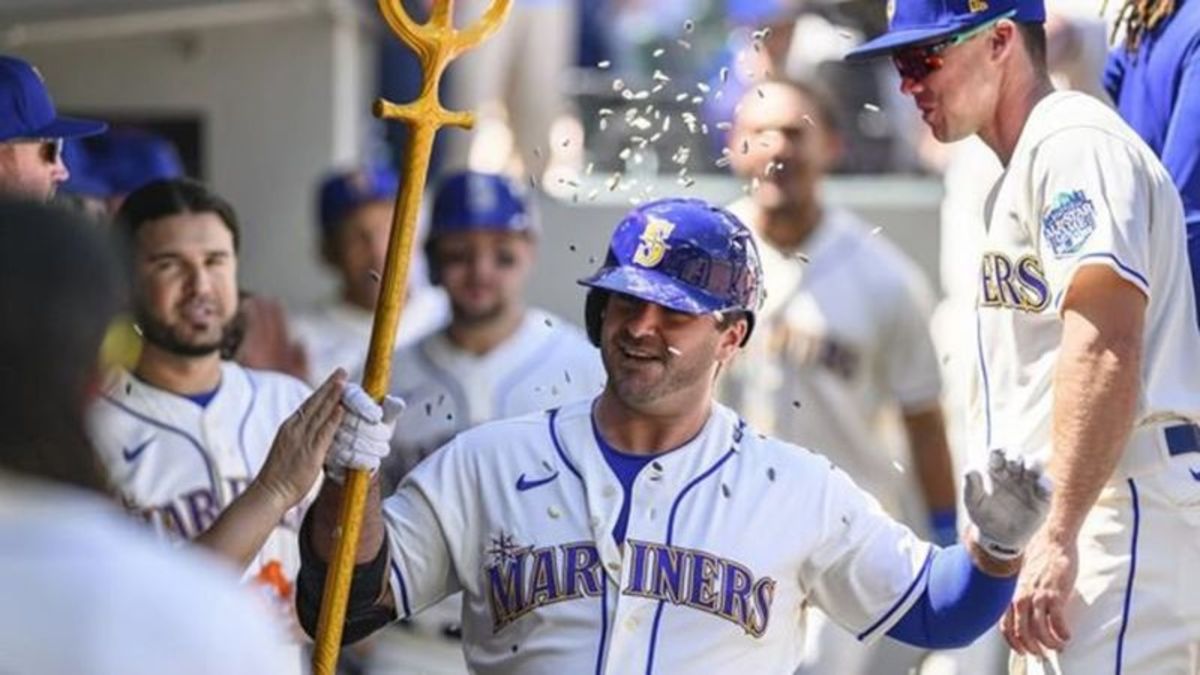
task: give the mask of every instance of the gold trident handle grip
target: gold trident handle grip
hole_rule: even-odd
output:
[[[363,388],[378,401],[387,393],[397,326],[402,313],[417,224],[418,207],[425,188],[434,137],[442,126],[472,127],[474,117],[468,112],[448,111],[438,100],[438,84],[447,65],[457,56],[476,46],[501,27],[512,0],[493,0],[479,21],[460,31],[452,27],[453,0],[435,0],[428,22],[418,25],[405,12],[399,0],[378,0],[379,9],[393,32],[415,51],[422,68],[422,89],[416,100],[404,105],[378,99],[372,110],[378,118],[398,120],[409,126],[411,134],[403,167],[364,375]],[[313,667],[315,675],[334,675],[343,632],[346,609],[370,478],[364,471],[354,470],[347,477],[340,513],[337,539],[322,597]]]

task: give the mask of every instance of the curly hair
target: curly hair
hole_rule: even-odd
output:
[[[1114,24],[1113,32],[1110,39],[1115,40],[1117,34],[1123,26],[1125,33],[1125,47],[1128,52],[1133,52],[1138,49],[1144,35],[1153,30],[1169,18],[1176,9],[1176,0],[1125,0]]]

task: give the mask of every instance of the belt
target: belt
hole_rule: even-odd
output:
[[[1192,424],[1180,424],[1164,428],[1163,431],[1169,455],[1174,456],[1190,453],[1200,453],[1200,425]]]

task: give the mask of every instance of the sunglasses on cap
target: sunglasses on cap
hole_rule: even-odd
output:
[[[944,60],[942,53],[948,48],[965,42],[988,30],[1001,20],[1008,19],[1015,15],[1016,10],[1011,10],[967,31],[952,36],[936,43],[902,48],[892,53],[893,63],[902,78],[918,82],[943,66]]]
[[[43,161],[49,164],[56,164],[61,160],[63,152],[64,142],[64,138],[15,138],[4,142],[10,144],[39,144],[39,155]]]

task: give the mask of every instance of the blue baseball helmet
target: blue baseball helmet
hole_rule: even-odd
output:
[[[589,288],[585,311],[586,326],[590,340],[598,346],[604,305],[610,292],[625,294],[677,311],[696,315],[718,312],[745,312],[749,322],[748,339],[763,298],[763,275],[759,255],[751,233],[744,224],[728,211],[697,199],[670,198],[651,202],[632,210],[614,229],[604,265],[594,274],[578,282]]]

